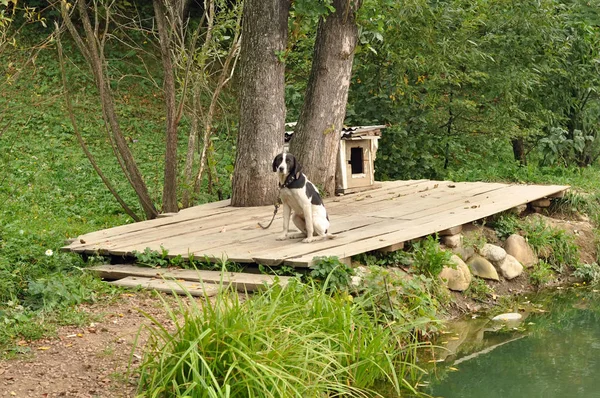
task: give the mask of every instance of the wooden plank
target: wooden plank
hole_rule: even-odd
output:
[[[219,291],[219,287],[215,285],[203,285],[199,282],[168,280],[129,276],[122,279],[116,280],[108,283],[118,286],[130,288],[140,288],[151,290],[156,290],[162,292],[174,294],[185,295],[189,294],[198,297],[208,297],[216,295]]]
[[[501,203],[497,203],[498,197],[482,197],[472,206],[457,208],[454,212],[450,212],[444,217],[434,214],[407,224],[408,228],[364,239],[356,244],[332,247],[316,252],[284,260],[284,264],[294,266],[311,266],[313,256],[337,256],[341,258],[347,257],[388,246],[396,243],[432,234],[459,224],[463,224],[475,221],[514,207],[524,201],[528,202],[547,195],[552,191],[561,190],[563,186],[552,186],[539,188],[539,186],[509,186],[502,190]]]
[[[100,247],[105,248],[110,247],[111,242],[118,242],[119,246],[126,242],[150,240],[153,238],[171,235],[172,236],[192,232],[198,232],[206,230],[208,234],[214,232],[209,228],[221,228],[226,225],[230,219],[241,220],[241,224],[256,225],[257,222],[267,219],[272,215],[272,207],[269,213],[268,206],[257,208],[231,208],[226,212],[222,211],[215,214],[206,215],[203,219],[183,219],[174,220],[176,216],[165,219],[145,221],[138,223],[138,227],[144,227],[131,231],[121,231],[121,233],[111,234],[107,234],[101,237],[95,237],[91,240],[84,235],[82,239],[85,243],[76,242],[67,247],[73,251],[97,251]],[[166,220],[173,220],[173,222],[163,222]]]
[[[237,290],[242,291],[255,291],[267,285],[271,285],[275,283],[276,277],[271,275],[227,272],[205,270],[150,268],[125,264],[111,265],[106,264],[87,268],[93,273],[104,279],[110,280],[121,279],[129,276],[151,278],[171,279],[182,280],[199,283],[203,283],[206,285],[215,284],[234,285]],[[288,284],[290,277],[280,276],[276,278],[280,285],[284,286]]]

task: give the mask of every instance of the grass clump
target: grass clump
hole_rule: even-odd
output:
[[[294,280],[285,288],[275,286],[244,300],[234,290],[224,290],[212,300],[184,302],[180,300],[176,309],[165,304],[175,330],[151,317],[150,337],[140,369],[139,392],[152,397],[233,397],[241,396],[274,397],[377,396],[373,389],[378,384],[389,386],[398,394],[408,390],[415,394],[413,387],[422,371],[411,364],[414,346],[406,344],[402,337],[410,325],[400,325],[386,320],[381,314],[367,310],[346,293],[330,295],[320,288]]]

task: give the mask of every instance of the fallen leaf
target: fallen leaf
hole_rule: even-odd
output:
[[[449,367],[448,370],[453,371],[457,371],[460,369],[453,367]]]
[[[48,350],[52,347],[48,346],[42,346],[37,348],[39,350]]]

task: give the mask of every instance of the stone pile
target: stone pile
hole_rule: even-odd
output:
[[[473,276],[495,281],[499,281],[501,277],[507,280],[514,279],[522,274],[524,268],[531,267],[539,261],[531,247],[521,235],[513,234],[507,238],[502,247],[494,244],[486,243],[481,248],[466,247],[462,244],[464,239],[461,226],[440,232],[441,242],[454,253],[451,262],[457,267],[444,267],[440,275],[448,289],[456,291],[465,291],[469,286]]]

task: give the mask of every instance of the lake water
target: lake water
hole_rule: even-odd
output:
[[[456,398],[510,398],[514,397],[539,398],[600,397],[600,294],[597,290],[576,288],[562,290],[536,297],[530,297],[516,307],[525,319],[519,323],[504,325],[486,319],[478,319],[457,323],[441,343],[447,350],[439,351],[435,359],[439,361],[435,371],[436,377],[431,378],[428,393],[435,397]]]

